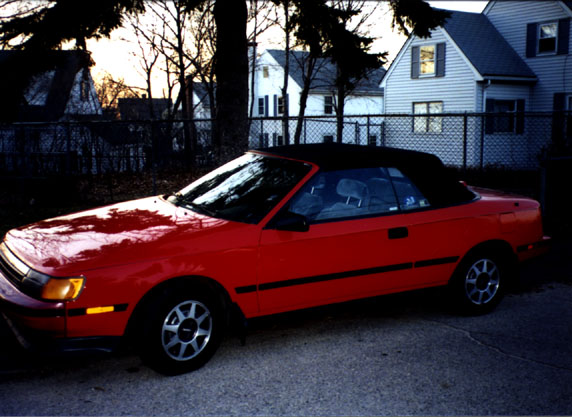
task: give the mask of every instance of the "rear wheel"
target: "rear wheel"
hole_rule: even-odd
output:
[[[472,314],[481,314],[488,313],[498,305],[502,298],[507,284],[509,271],[509,265],[504,258],[491,252],[481,251],[468,256],[463,260],[457,269],[450,285],[454,303],[465,313]]]
[[[219,345],[224,331],[224,322],[222,318],[222,307],[216,296],[203,289],[189,287],[184,289],[174,288],[163,291],[148,307],[142,342],[143,346],[142,357],[145,363],[153,369],[167,375],[175,375],[184,373],[197,369],[203,365],[212,357]]]

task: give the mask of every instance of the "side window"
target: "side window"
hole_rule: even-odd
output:
[[[409,210],[428,207],[429,203],[426,199],[405,175],[395,168],[376,167],[372,168],[355,169],[323,172],[318,174],[307,183],[293,199],[290,205],[290,211],[303,215],[311,222],[326,221],[332,219],[346,219],[395,213],[401,210]]]
[[[421,208],[425,208],[430,206],[429,202],[408,177],[404,175],[401,171],[396,168],[389,168],[388,171],[396,193],[400,209],[404,211]]]

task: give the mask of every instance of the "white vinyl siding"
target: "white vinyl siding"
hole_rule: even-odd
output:
[[[475,112],[476,99],[475,74],[466,61],[457,51],[450,42],[441,29],[437,29],[430,39],[423,39],[413,38],[409,44],[398,57],[399,61],[395,62],[391,72],[384,80],[385,94],[385,112],[395,114],[411,114],[413,102],[424,102],[441,101],[447,103],[447,112]],[[417,79],[411,79],[411,48],[415,46],[434,45],[441,42],[445,42],[445,68],[446,68],[444,77],[421,77]]]

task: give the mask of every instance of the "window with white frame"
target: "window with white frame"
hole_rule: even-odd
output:
[[[436,45],[426,45],[420,47],[420,62],[419,73],[422,77],[422,75],[434,75],[436,66]]]
[[[414,118],[413,119],[413,129],[414,133],[442,133],[442,116],[429,116],[432,114],[436,115],[443,113],[443,102],[436,102],[425,102],[413,103]]]
[[[278,115],[283,115],[285,112],[285,102],[284,97],[278,97],[278,101],[277,106]]]
[[[538,45],[537,50],[539,54],[549,54],[556,53],[557,48],[558,22],[549,22],[549,23],[538,24]]]
[[[445,77],[446,42],[442,42],[437,44],[417,45],[411,47],[411,78],[413,79],[437,77]]]
[[[265,100],[263,97],[259,97],[261,98],[258,98],[258,115],[262,116],[265,115]]]
[[[269,67],[267,66],[263,66],[262,70],[263,74],[263,78],[269,78]]]

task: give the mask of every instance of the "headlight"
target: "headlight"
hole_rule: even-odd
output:
[[[76,299],[80,294],[84,286],[85,278],[80,276],[63,278],[53,277],[39,272],[32,269],[22,261],[8,249],[6,245],[2,242],[0,245],[0,255],[14,270],[21,278],[19,279],[22,290],[27,294],[33,297],[51,301],[67,301]]]
[[[84,285],[85,277],[74,277],[62,278],[52,277],[31,269],[22,281],[23,288],[31,295],[45,300],[56,301],[67,301],[76,299],[80,294]]]

